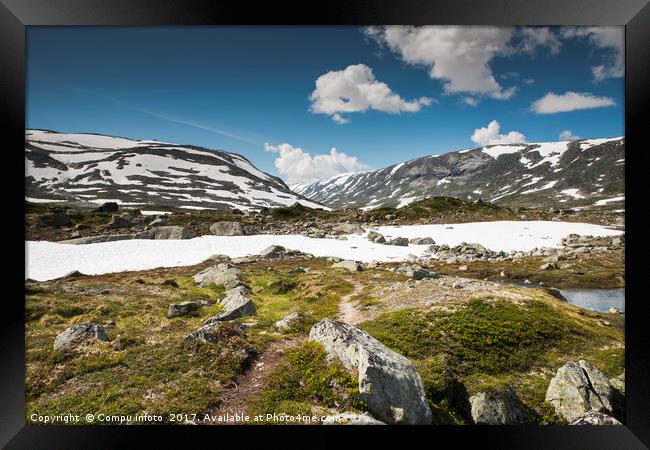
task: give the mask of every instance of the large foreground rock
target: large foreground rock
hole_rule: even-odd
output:
[[[321,343],[330,357],[339,359],[347,369],[355,369],[358,373],[360,397],[367,405],[373,416],[388,424],[429,424],[432,417],[421,379],[414,365],[405,357],[393,351],[360,329],[348,324],[329,319],[323,319],[312,327],[309,340]]]
[[[247,234],[247,230],[245,226],[240,222],[219,221],[221,222],[215,222],[210,228],[211,233],[215,235],[222,236],[241,236]]]
[[[570,425],[623,425],[618,420],[604,413],[594,410],[590,410],[586,415],[575,420],[570,423]]]
[[[546,400],[553,405],[557,414],[572,422],[585,415],[592,410],[604,412],[608,414],[612,414],[612,405],[613,389],[610,382],[603,373],[594,368],[587,361],[581,360],[577,362],[568,362],[557,370],[556,376],[552,378],[546,393]]]
[[[256,309],[254,303],[244,295],[245,290],[242,287],[238,287],[233,289],[226,291],[226,296],[219,302],[224,307],[218,314],[207,319],[204,323],[204,325],[224,321],[232,320],[237,318],[256,314]]]
[[[362,414],[350,413],[346,412],[342,413],[325,417],[322,422],[322,425],[385,425],[385,423],[375,419],[367,412]]]
[[[107,341],[109,340],[104,328],[101,324],[93,323],[83,323],[85,324],[74,325],[61,332],[56,338],[54,342],[54,350],[70,349],[85,341],[93,339],[100,341]]]
[[[221,285],[228,290],[245,284],[239,279],[241,271],[231,264],[221,263],[208,268],[200,272],[193,277],[197,284],[202,287],[206,287],[213,284],[217,285]]]
[[[499,425],[503,425],[523,423],[525,419],[525,413],[522,405],[518,399],[514,390],[510,385],[505,389],[498,392],[487,394],[483,392],[478,393],[469,398],[471,409],[471,415],[475,424]]]

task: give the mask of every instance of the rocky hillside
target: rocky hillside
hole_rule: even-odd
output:
[[[525,144],[493,145],[419,158],[378,170],[340,175],[307,185],[292,186],[294,191],[311,199],[336,208],[348,207],[370,209],[389,206],[400,207],[421,199],[439,195],[494,202],[515,206],[556,207],[586,207],[622,209],[624,198],[624,178],[625,144],[624,137],[613,138]]]
[[[230,210],[235,208],[244,211],[258,210],[265,207],[289,206],[298,201],[307,206],[318,208],[322,206],[309,201],[291,191],[282,180],[259,170],[245,158],[238,154],[187,145],[178,145],[159,141],[137,140],[94,134],[65,134],[42,130],[26,130],[25,155],[25,186],[27,199],[36,202],[64,200],[69,201],[99,203],[114,201],[126,206],[140,207],[150,205],[183,207],[187,209],[208,209]]]

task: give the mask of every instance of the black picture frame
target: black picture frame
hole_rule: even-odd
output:
[[[392,434],[412,445],[442,444],[443,435],[457,446],[471,441],[487,448],[602,449],[635,449],[650,446],[650,360],[643,303],[647,301],[641,293],[646,235],[642,224],[649,151],[644,140],[645,113],[650,102],[650,6],[647,0],[546,0],[542,2],[527,0],[446,0],[354,1],[334,0],[324,3],[257,3],[198,0],[0,0],[1,42],[0,84],[3,119],[6,130],[3,141],[5,164],[5,201],[12,201],[11,214],[4,215],[12,233],[22,233],[20,212],[24,210],[24,191],[15,187],[24,185],[21,172],[20,148],[24,143],[25,115],[25,27],[37,25],[139,25],[368,25],[372,24],[541,25],[625,25],[625,66],[626,210],[626,424],[622,426],[601,426],[377,427],[360,429],[355,427],[292,427],[289,434],[286,427],[245,427],[89,426],[42,426],[25,424],[24,375],[24,299],[24,244],[20,239],[4,238],[16,244],[15,251],[6,256],[5,287],[13,289],[5,295],[0,316],[2,341],[0,356],[0,445],[11,448],[117,448],[134,444],[136,439],[161,439],[168,444],[188,445],[200,438],[214,439],[215,445],[224,445],[223,436],[228,435],[246,443],[252,434],[273,434],[283,446],[317,444],[304,434],[315,432],[335,442],[357,432],[378,440]]]

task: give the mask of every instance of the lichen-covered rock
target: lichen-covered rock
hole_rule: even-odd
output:
[[[612,403],[613,389],[610,382],[603,373],[594,368],[587,361],[581,360],[577,362],[568,362],[557,370],[556,376],[552,378],[546,393],[546,400],[554,406],[556,413],[570,422],[584,416],[591,410],[595,410],[612,414]]]
[[[408,246],[409,242],[410,241],[406,238],[402,237],[395,237],[397,238],[390,239],[387,243],[388,245],[403,246]]]
[[[367,239],[375,243],[385,243],[386,241],[385,237],[381,234],[375,231],[369,231],[367,235]]]
[[[622,371],[624,372],[620,375],[616,377],[609,380],[613,388],[617,390],[622,394],[624,395],[625,393],[625,371]]]
[[[334,231],[345,234],[360,234],[364,233],[364,231],[362,227],[357,224],[343,223],[334,227]]]
[[[600,412],[596,410],[591,410],[583,416],[578,418],[570,423],[570,425],[623,425],[618,420],[604,413]]]
[[[361,271],[363,270],[362,265],[358,262],[350,260],[344,260],[333,264],[331,267],[334,268],[346,269],[350,271],[355,272]]]
[[[358,372],[360,398],[365,402],[373,416],[388,424],[427,424],[431,422],[432,415],[426,399],[422,381],[414,365],[405,357],[390,349],[357,327],[330,319],[322,319],[311,328],[309,340],[321,343],[329,357],[339,359],[346,368]]]
[[[285,331],[291,329],[292,326],[301,321],[304,317],[304,315],[298,312],[296,312],[288,315],[274,324],[276,328],[280,329]]]
[[[241,236],[247,234],[247,230],[245,226],[240,222],[219,221],[221,222],[215,222],[210,228],[210,230],[213,235],[224,236]]]
[[[226,296],[219,302],[224,308],[217,314],[207,319],[204,323],[204,325],[217,322],[232,320],[237,318],[256,314],[256,309],[254,304],[250,299],[245,296],[244,291],[246,288],[242,287],[239,287],[226,291]]]
[[[208,268],[200,272],[193,277],[197,284],[202,287],[206,287],[213,284],[217,285],[221,285],[228,290],[244,284],[240,279],[241,271],[231,264],[225,263],[221,263]]]
[[[62,332],[57,336],[54,342],[54,350],[70,349],[85,341],[93,339],[100,341],[107,341],[109,340],[104,328],[103,325],[95,323],[85,323],[83,324],[73,325]]]
[[[435,244],[435,242],[432,238],[428,237],[421,237],[419,238],[413,238],[409,239],[409,243],[411,244],[418,245],[431,245]]]
[[[259,254],[260,256],[266,259],[278,259],[282,258],[287,251],[285,247],[277,245],[272,245],[262,250]]]
[[[187,340],[200,340],[206,342],[214,343],[220,340],[221,338],[234,335],[244,335],[246,331],[246,327],[244,325],[237,323],[212,322],[201,327],[195,331],[189,334],[184,338]]]
[[[362,414],[344,412],[344,413],[337,414],[328,416],[323,419],[322,425],[385,425],[385,423],[375,419],[367,412]]]
[[[518,399],[514,390],[510,385],[507,388],[497,392],[488,394],[480,392],[469,398],[471,409],[471,414],[474,424],[501,425],[524,423],[525,418],[525,413],[522,405]]]
[[[437,278],[439,277],[438,273],[429,271],[424,269],[418,265],[414,264],[404,264],[395,269],[396,272],[407,276],[416,280],[427,278]]]

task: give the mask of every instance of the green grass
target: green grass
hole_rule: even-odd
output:
[[[320,344],[312,342],[305,342],[302,346],[289,350],[283,359],[272,373],[265,379],[265,388],[261,397],[252,400],[249,406],[251,415],[282,414],[311,414],[311,406],[328,407],[335,407],[343,410],[362,411],[365,405],[359,398],[358,381],[337,361],[328,362],[326,353]]]
[[[471,396],[474,392],[501,388],[509,384],[515,387],[524,405],[530,409],[530,420],[540,423],[551,419],[545,414],[544,395],[549,381],[555,370],[569,360],[586,359],[610,376],[622,372],[624,366],[623,349],[602,350],[609,345],[623,340],[622,322],[610,327],[598,326],[596,317],[586,317],[572,312],[571,307],[539,293],[540,297],[518,306],[511,301],[488,297],[474,298],[453,312],[425,312],[409,309],[381,315],[377,319],[360,324],[360,327],[392,349],[414,360],[421,374],[429,400],[449,423],[455,423],[467,412],[462,403],[461,391],[466,388]]]

